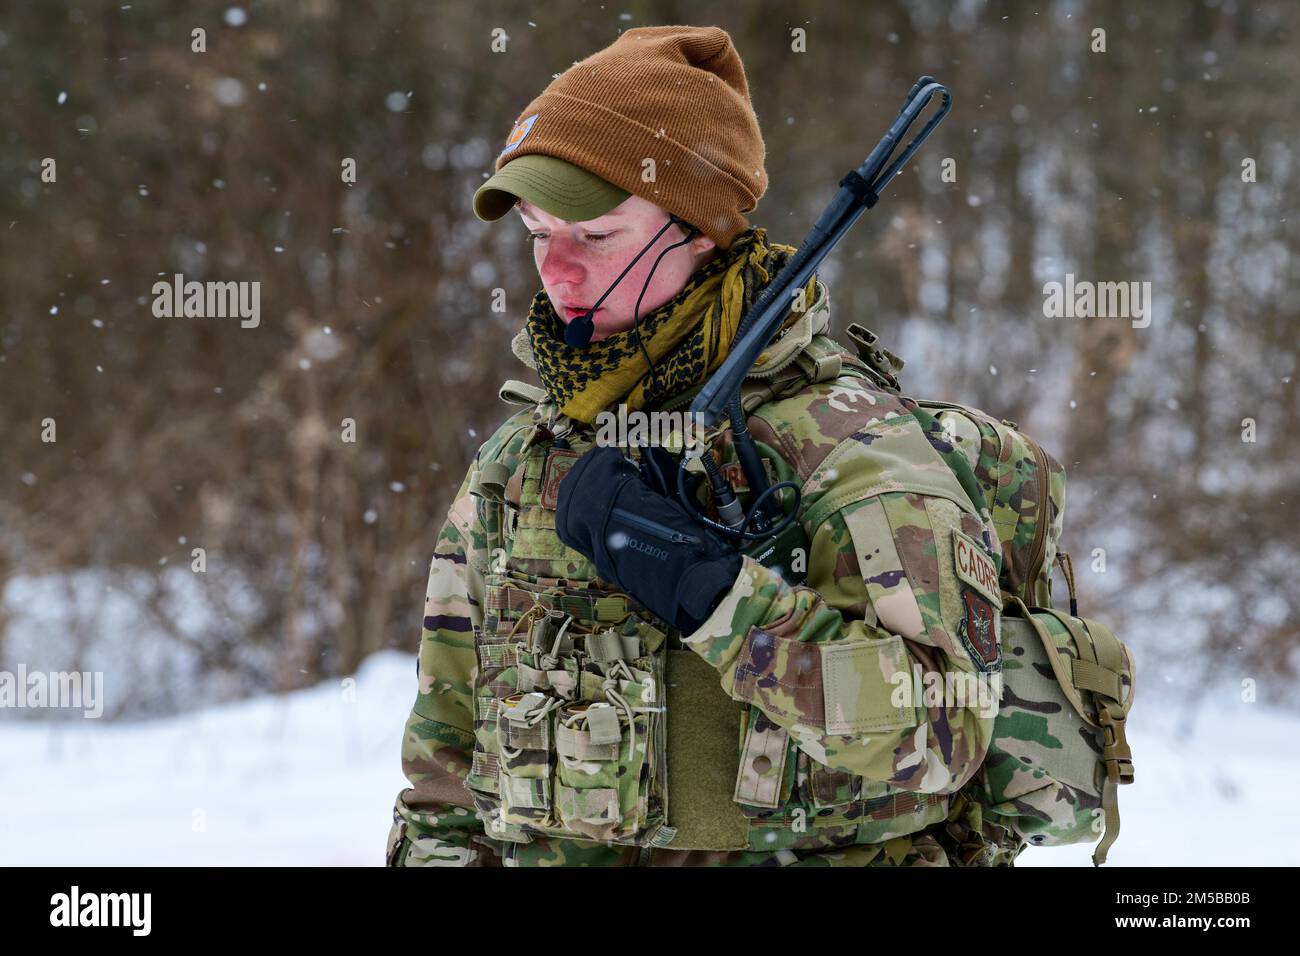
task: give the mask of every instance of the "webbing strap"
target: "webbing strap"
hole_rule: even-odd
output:
[[[517,664],[517,648],[512,644],[482,644],[478,647],[479,665],[484,669],[512,667]]]
[[[594,660],[604,662],[624,659],[623,644],[618,634],[612,630],[608,630],[586,636],[586,648],[588,653]]]
[[[492,499],[498,501],[503,500],[505,487],[510,477],[510,471],[504,463],[499,461],[487,461],[479,466],[469,488],[471,494]]]
[[[604,594],[594,591],[583,592],[574,590],[566,592],[557,584],[551,591],[538,584],[539,590],[530,590],[514,587],[507,581],[489,585],[486,600],[486,610],[504,611],[511,608],[540,606],[542,612],[555,611],[570,615],[579,620],[593,620],[615,622],[624,619],[631,609],[625,596],[617,594]]]
[[[804,372],[810,383],[818,383],[833,380],[839,376],[842,368],[842,354],[838,349],[820,347],[815,337],[806,349],[796,356],[796,363]]]
[[[1088,635],[1094,649],[1098,664],[1107,670],[1118,675],[1124,664],[1124,653],[1119,641],[1109,629],[1094,621],[1079,619]],[[1117,692],[1112,698],[1118,703],[1123,699]]]
[[[1102,805],[1105,816],[1106,830],[1093,855],[1094,866],[1104,864],[1109,848],[1117,839],[1120,829],[1120,819],[1117,800],[1118,785],[1134,783],[1134,770],[1125,732],[1126,716],[1113,714],[1108,702],[1099,699],[1098,707],[1104,731],[1103,758],[1107,769],[1107,775],[1102,785]]]
[[[593,607],[596,619],[600,621],[617,621],[626,616],[628,610],[626,601],[621,597],[603,597],[595,600]]]
[[[1109,849],[1117,839],[1120,831],[1120,819],[1117,802],[1117,784],[1108,779],[1103,782],[1102,791],[1102,804],[1105,822],[1105,831],[1092,856],[1093,866],[1099,866],[1105,863]]]
[[[1074,686],[1103,694],[1117,705],[1116,713],[1123,715],[1128,708],[1122,704],[1122,671],[1126,658],[1123,648],[1115,635],[1102,625],[1065,615],[1053,609],[1043,609],[1048,611],[1068,629],[1079,651],[1079,658],[1073,662]]]
[[[1121,682],[1120,675],[1088,661],[1076,659],[1072,668],[1075,687],[1104,695],[1118,701],[1121,695]]]
[[[1070,634],[1074,641],[1078,652],[1078,661],[1096,664],[1100,664],[1096,649],[1090,636],[1078,624],[1076,619],[1066,615],[1054,614]]]
[[[474,779],[473,786],[477,789],[483,790],[499,795],[499,765],[497,756],[477,749],[473,753],[471,760],[471,767],[469,776]]]
[[[600,744],[592,743],[590,731],[561,723],[557,729],[557,753],[561,757],[577,761],[591,761],[595,760],[608,761],[617,760],[619,756],[621,737],[619,742]]]
[[[547,393],[544,388],[517,380],[508,380],[500,386],[498,394],[502,400],[512,404],[521,405],[538,405],[546,399]]]
[[[486,721],[495,726],[499,713],[499,699],[491,696],[479,696],[475,698],[477,720]]]

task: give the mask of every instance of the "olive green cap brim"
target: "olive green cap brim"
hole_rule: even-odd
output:
[[[580,167],[549,155],[528,154],[508,162],[475,192],[473,203],[475,214],[481,221],[494,221],[504,216],[522,198],[550,214],[566,221],[581,222],[602,216],[626,200],[631,194]]]

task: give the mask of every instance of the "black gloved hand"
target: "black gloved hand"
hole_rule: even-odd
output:
[[[593,560],[600,577],[618,586],[684,634],[699,628],[738,576],[743,559],[690,517],[678,502],[653,492],[636,468],[615,446],[597,447],[580,457],[559,485],[556,530],[562,542]]]

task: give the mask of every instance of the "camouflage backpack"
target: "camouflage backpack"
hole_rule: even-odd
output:
[[[1010,863],[1026,845],[1057,845],[1101,840],[1092,859],[1099,866],[1120,832],[1116,788],[1135,779],[1124,727],[1134,691],[1135,668],[1131,651],[1097,620],[1078,617],[1072,562],[1060,546],[1064,515],[1065,469],[1012,421],[998,420],[978,409],[951,403],[909,400],[914,412],[979,509],[989,511],[1001,545],[999,580],[1002,592],[1003,694],[990,750],[979,772],[954,800],[948,823],[960,863]],[[875,334],[856,323],[847,329],[860,357],[883,386],[900,393],[901,359],[877,344]],[[1069,613],[1053,608],[1051,568],[1059,564],[1069,591]]]

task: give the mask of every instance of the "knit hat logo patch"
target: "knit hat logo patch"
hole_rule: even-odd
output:
[[[511,152],[519,146],[532,129],[539,115],[535,113],[519,121],[513,128],[499,156]]]

